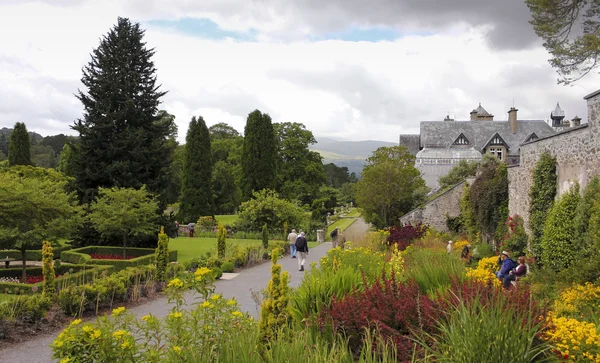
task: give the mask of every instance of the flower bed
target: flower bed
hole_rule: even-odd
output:
[[[112,265],[116,270],[120,270],[131,267],[153,264],[155,259],[155,249],[147,248],[126,248],[126,256],[131,256],[134,258],[122,260],[123,247],[103,246],[89,246],[61,252],[61,261],[70,263],[81,264],[88,263],[98,265]],[[116,258],[112,259],[93,259],[91,255],[102,255],[121,256],[121,259]],[[169,261],[177,261],[177,251],[169,251]]]
[[[130,260],[135,258],[139,256],[137,256],[127,255],[124,259],[122,255],[114,254],[113,254],[91,253],[89,254],[92,259],[113,260]]]

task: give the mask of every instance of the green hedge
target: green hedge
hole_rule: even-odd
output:
[[[62,252],[61,255],[61,261],[69,263],[79,264],[84,263],[98,265],[107,265],[114,266],[115,270],[121,270],[125,268],[150,264],[154,263],[155,257],[155,249],[143,248],[127,248],[127,256],[140,256],[129,260],[110,260],[92,259],[90,254],[94,253],[101,254],[114,254],[121,255],[124,249],[120,247],[94,246],[89,246]],[[169,251],[169,262],[177,261],[177,251]]]
[[[100,276],[104,276],[110,273],[115,268],[111,266],[79,265],[67,264],[63,264],[55,268],[56,274],[61,274],[62,276],[56,279],[59,290],[64,286],[85,284],[94,280]],[[13,294],[30,294],[35,292],[33,288],[37,286],[37,292],[41,293],[43,282],[31,284],[0,282],[0,293]],[[0,276],[5,277],[20,277],[22,272],[22,268],[10,268],[8,269],[0,269]],[[31,267],[26,269],[29,275],[42,275],[42,267]]]
[[[7,256],[16,260],[20,261],[22,258],[21,251],[17,250],[0,250],[0,260],[5,259]],[[42,249],[38,250],[26,250],[25,256],[27,261],[42,261]],[[53,247],[54,259],[59,259],[63,251],[67,251],[73,248],[70,246],[66,246],[62,247]]]

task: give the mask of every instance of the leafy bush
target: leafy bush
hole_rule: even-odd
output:
[[[529,221],[531,232],[531,238],[530,247],[535,257],[540,257],[541,253],[541,243],[547,216],[554,203],[556,192],[556,159],[547,151],[540,156],[533,173],[533,183],[529,192],[529,196],[531,201],[529,212],[530,216]]]
[[[230,273],[234,272],[234,264],[231,262],[224,262],[221,267],[222,271],[226,273]]]
[[[22,256],[21,251],[17,250],[0,250],[0,259],[7,257],[12,258],[16,260],[21,260]],[[42,261],[42,249],[38,250],[26,250],[25,257],[27,261]],[[53,259],[60,259],[61,252],[70,250],[74,247],[68,246],[62,247],[53,247]]]
[[[212,232],[217,226],[217,221],[211,216],[201,216],[197,221],[195,225],[195,229],[199,230],[201,232]]]
[[[574,219],[577,207],[580,200],[579,189],[579,185],[574,185],[570,190],[559,198],[554,204],[547,217],[541,241],[541,258],[544,265],[555,271],[559,271],[568,267],[573,263],[581,245],[575,240],[576,234]]]
[[[217,246],[218,256],[219,258],[223,258],[225,257],[226,249],[226,242],[227,232],[224,225],[220,224],[218,227],[217,238]]]
[[[223,273],[223,272],[220,268],[216,267],[215,267],[211,269],[213,274],[213,278],[216,280],[218,280],[222,277]]]
[[[515,215],[509,218],[505,223],[506,235],[502,238],[500,246],[502,250],[507,250],[512,252],[515,257],[524,256],[526,253],[527,245],[528,241],[528,237],[525,231],[523,218],[519,215]]]
[[[471,201],[470,191],[470,187],[466,182],[462,194],[460,201],[461,219],[461,224],[464,231],[468,237],[470,241],[476,241],[478,232],[477,225]]]
[[[404,284],[398,284],[393,273],[390,277],[383,277],[361,291],[356,291],[342,298],[333,298],[330,307],[320,316],[320,322],[323,327],[331,323],[335,332],[342,333],[349,341],[349,347],[355,353],[362,348],[365,329],[377,329],[382,337],[391,339],[396,345],[398,360],[404,362],[410,362],[415,348],[411,332],[416,331],[433,334],[437,318],[433,303],[427,296],[422,294],[414,281]]]
[[[166,279],[167,266],[169,263],[169,253],[168,246],[169,238],[164,232],[164,227],[162,227],[158,235],[158,245],[156,249],[156,255],[155,259],[156,267],[156,280],[159,281],[164,282]]]
[[[282,329],[287,326],[290,320],[290,316],[288,308],[289,300],[289,289],[288,285],[289,279],[289,275],[288,271],[282,271],[281,265],[277,263],[279,250],[275,249],[272,253],[272,257],[271,278],[268,284],[265,298],[261,305],[259,326],[260,342],[267,342],[277,338],[277,333]]]
[[[409,226],[398,227],[394,226],[389,228],[390,233],[388,237],[388,245],[396,244],[399,250],[402,251],[414,241],[422,237],[426,232],[429,226],[420,222],[416,226],[408,225]]]
[[[459,233],[463,232],[464,228],[463,221],[463,217],[460,215],[454,217],[450,217],[447,213],[446,216],[446,226],[448,230],[455,233]]]
[[[51,298],[56,294],[56,290],[55,272],[53,264],[53,256],[54,256],[51,244],[49,242],[45,241],[42,249],[43,253],[43,266],[42,270],[44,283],[43,286],[43,294]]]
[[[253,192],[253,198],[241,204],[239,211],[239,219],[234,223],[234,227],[238,230],[259,232],[266,223],[270,231],[280,233],[286,220],[289,225],[299,228],[306,223],[307,217],[303,209],[288,201],[280,198],[277,193],[271,190],[264,189],[258,192]]]
[[[423,294],[435,293],[440,290],[443,290],[450,286],[452,281],[456,279],[462,279],[464,275],[464,265],[460,259],[455,255],[449,254],[444,251],[434,251],[426,249],[414,248],[416,249],[410,249],[409,253],[405,256],[405,268],[407,278],[415,281]]]

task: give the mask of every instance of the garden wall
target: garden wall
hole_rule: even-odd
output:
[[[460,201],[464,188],[465,180],[447,190],[441,194],[436,198],[400,217],[400,224],[405,225],[410,224],[415,225],[419,222],[430,225],[439,231],[447,232],[448,230],[446,223],[446,216],[453,217],[460,215]]]
[[[520,166],[508,168],[509,192],[509,215],[519,214],[523,217],[527,231],[529,232],[529,207],[530,203],[529,192],[533,183],[533,171],[542,153],[546,150],[557,159],[557,195],[563,194],[577,181],[583,189],[594,175],[600,174],[600,90],[583,98],[587,100],[588,116],[588,123],[548,137],[540,139],[521,145],[520,152]]]

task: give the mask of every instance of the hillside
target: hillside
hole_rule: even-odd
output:
[[[328,138],[317,138],[317,144],[311,146],[310,149],[319,152],[324,159],[324,164],[333,163],[339,166],[343,166],[348,167],[349,171],[360,175],[366,159],[379,147],[397,146],[397,143],[370,140],[362,141],[340,141]]]

